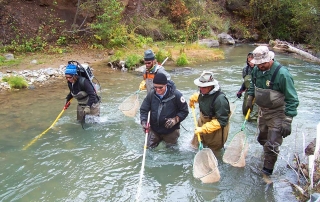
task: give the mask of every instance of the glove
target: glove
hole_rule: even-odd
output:
[[[238,98],[241,98],[242,94],[242,91],[238,91],[236,95]]]
[[[196,135],[199,134],[203,133],[203,128],[201,127],[196,127],[194,132]]]
[[[190,97],[189,102],[189,107],[191,108],[195,108],[195,103],[198,102],[199,93],[195,93]]]
[[[142,91],[142,90],[146,90],[146,81],[144,80],[142,80],[139,86],[139,90]]]
[[[142,122],[141,123],[141,124],[143,128],[144,133],[146,133],[146,130],[150,129],[149,128],[146,122],[144,121]]]
[[[65,110],[70,106],[71,102],[67,100],[65,105],[64,108]]]
[[[291,129],[292,117],[285,116],[287,117],[282,121],[281,128],[280,132],[283,138],[284,138],[291,134]]]
[[[247,99],[246,107],[248,112],[249,107],[252,112],[252,106],[253,102],[252,104],[253,100],[253,96],[249,95]]]
[[[179,117],[177,116],[173,118],[169,118],[167,119],[166,117],[165,121],[166,119],[165,127],[167,128],[171,128],[179,122]]]
[[[90,106],[86,106],[83,111],[85,115],[86,114],[90,114]]]
[[[195,134],[200,133],[203,135],[212,133],[217,130],[221,129],[221,126],[217,119],[212,119],[211,121],[207,122],[200,127],[196,127],[195,130]]]

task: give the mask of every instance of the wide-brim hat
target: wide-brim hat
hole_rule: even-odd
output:
[[[258,46],[253,52],[253,58],[250,62],[257,65],[260,64],[264,63],[269,62],[274,59],[275,54],[274,53],[273,51],[269,51],[268,47],[266,46]]]
[[[194,84],[200,87],[216,86],[218,85],[218,81],[217,80],[213,78],[213,73],[209,71],[203,71],[203,72],[200,77],[194,80]]]

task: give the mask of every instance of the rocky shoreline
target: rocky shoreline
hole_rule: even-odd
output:
[[[56,68],[49,67],[36,70],[30,70],[14,71],[8,70],[4,73],[0,72],[0,91],[8,90],[12,89],[8,83],[2,80],[4,77],[19,76],[23,77],[27,82],[28,84],[28,88],[35,88],[36,85],[42,85],[48,82],[58,78],[62,78],[64,75],[65,65],[60,65],[60,67]]]

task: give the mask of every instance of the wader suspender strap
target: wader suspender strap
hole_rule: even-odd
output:
[[[213,111],[213,105],[216,99],[220,94],[224,94],[225,95],[223,92],[219,91],[218,90],[214,96],[213,100],[210,107],[211,111]],[[224,146],[224,127],[222,127],[222,145],[223,149],[225,149]],[[212,119],[212,115],[208,117],[210,117],[210,119]],[[229,109],[230,111],[230,108]]]
[[[273,89],[273,86],[275,78],[279,70],[282,66],[283,65],[279,64],[273,74],[270,82],[269,89]]]
[[[277,74],[277,73],[282,66],[283,65],[279,64],[273,74],[271,78],[270,85],[269,84],[269,89],[272,89],[273,87],[274,81]],[[255,71],[253,82],[254,82],[254,85],[256,85],[257,71],[259,70]]]

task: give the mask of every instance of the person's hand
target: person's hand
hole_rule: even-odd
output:
[[[141,124],[143,128],[144,133],[146,133],[146,130],[150,129],[149,128],[146,122],[144,121],[142,121]]]
[[[189,107],[191,108],[195,108],[195,103],[198,102],[199,93],[195,93],[190,97],[189,102]]]
[[[171,128],[179,122],[179,117],[177,116],[173,118],[166,118],[165,121],[166,119],[165,127],[167,128]]]
[[[146,81],[144,80],[142,80],[139,86],[139,91],[146,90]]]
[[[66,103],[64,107],[65,110],[70,106],[71,102],[70,101],[66,101]]]
[[[202,127],[196,127],[194,132],[196,135],[202,133],[203,133],[203,131]]]
[[[254,96],[249,95],[247,99],[247,103],[246,104],[247,112],[250,107],[251,112],[252,111],[253,97]]]
[[[85,115],[86,114],[90,114],[90,106],[86,106],[83,111]]]
[[[242,94],[242,91],[238,91],[236,95],[238,98],[241,98]]]
[[[292,117],[286,116],[285,120],[284,118],[281,125],[281,129],[280,132],[283,138],[284,138],[291,134],[291,129]]]

